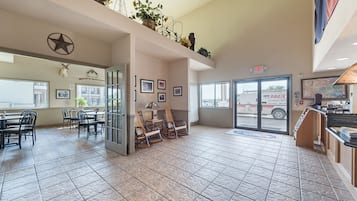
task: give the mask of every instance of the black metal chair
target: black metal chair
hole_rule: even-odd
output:
[[[70,128],[79,121],[79,114],[77,113],[81,112],[73,109],[70,111]]]
[[[99,108],[96,108],[95,113],[96,111],[95,119],[94,119],[97,123],[97,127],[100,126],[101,130],[100,128],[101,134],[103,133],[103,129],[105,125],[105,117],[102,115],[98,115],[97,113],[99,112]],[[95,131],[98,132],[98,130]]]
[[[32,122],[33,114],[31,113],[23,113],[23,114],[20,120],[19,119],[19,124],[16,126],[11,127],[3,129],[2,132],[3,134],[7,139],[8,144],[10,144],[10,140],[13,139],[18,139],[18,142],[14,144],[18,144],[20,149],[21,149],[21,137],[24,133],[24,136],[28,131],[29,133],[29,122]],[[4,147],[5,143],[3,140],[3,145]]]
[[[91,125],[93,127],[95,132],[97,131],[97,123],[94,119],[88,118],[88,117],[87,113],[83,111],[79,111],[78,114],[78,119],[79,117],[78,124],[78,138],[80,137],[80,133],[81,127],[85,127],[87,131],[87,137],[88,139],[90,133],[90,129]]]
[[[29,112],[28,112],[31,116],[31,120],[30,118],[28,122],[26,122],[28,123],[22,126],[24,126],[24,130],[28,132],[26,132],[24,133],[25,139],[26,141],[26,136],[31,136],[32,138],[33,145],[34,145],[34,141],[36,141],[36,124],[37,116],[37,112],[33,111]]]
[[[67,126],[65,125],[70,126],[71,124],[71,115],[69,111],[65,108],[63,108],[61,112],[62,112],[63,122],[63,127]]]

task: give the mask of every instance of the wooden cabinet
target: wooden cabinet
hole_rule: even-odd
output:
[[[327,155],[330,160],[339,171],[338,171],[352,186],[357,187],[357,140],[349,140],[339,133],[340,128],[345,126],[350,127],[357,127],[357,114],[327,114],[324,112],[308,106],[302,113],[294,128],[294,136],[296,141],[296,145],[299,146],[317,150],[327,154]]]

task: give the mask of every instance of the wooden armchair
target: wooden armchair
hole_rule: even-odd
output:
[[[165,110],[166,120],[167,134],[169,138],[171,134],[174,133],[174,137],[177,138],[178,136],[187,135],[188,135],[187,124],[185,121],[181,120],[174,120],[170,107],[166,107]]]
[[[150,131],[144,126],[143,121],[139,113],[137,111],[135,115],[136,119],[135,126],[136,139],[136,143],[138,144],[145,140],[146,143],[149,147],[150,145],[150,137],[157,135],[159,137],[160,141],[163,141],[163,139],[160,132],[160,129],[154,130],[150,130]]]

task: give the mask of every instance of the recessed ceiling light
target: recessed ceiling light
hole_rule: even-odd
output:
[[[355,42],[353,43],[351,44],[357,46],[357,42]]]
[[[339,61],[349,60],[351,58],[343,57],[345,58],[340,58],[337,59],[335,60]]]
[[[333,67],[330,67],[330,68],[327,69],[329,70],[333,70],[338,68]]]

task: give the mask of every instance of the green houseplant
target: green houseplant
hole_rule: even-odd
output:
[[[81,108],[88,106],[87,101],[86,99],[82,97],[78,97],[77,99],[76,97],[77,106]]]
[[[140,0],[134,0],[133,2],[133,6],[136,12],[134,15],[130,16],[131,19],[138,19],[142,20],[143,24],[144,25],[152,29],[153,30],[155,30],[156,26],[160,26],[164,22],[166,22],[168,18],[162,14],[161,9],[162,11],[163,5],[159,3],[155,6],[153,6],[151,1],[147,0],[143,2]]]

